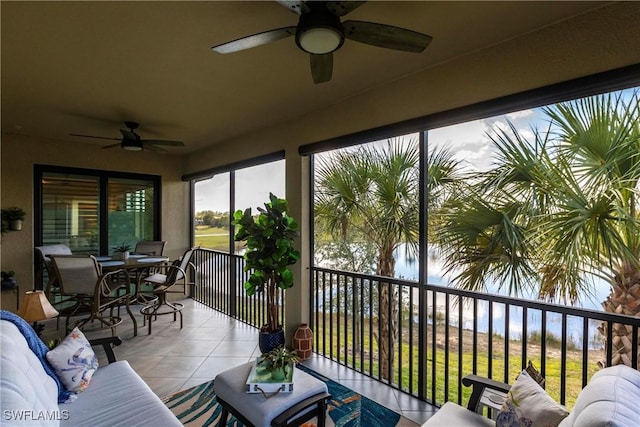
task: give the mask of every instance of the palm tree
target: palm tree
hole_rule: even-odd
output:
[[[447,270],[454,273],[454,284],[472,290],[482,290],[488,278],[514,295],[529,289],[537,292],[540,298],[573,302],[593,292],[593,277],[605,278],[611,285],[611,294],[602,304],[605,311],[636,316],[640,314],[640,224],[638,220],[638,192],[640,188],[640,100],[637,92],[626,99],[621,95],[603,95],[555,105],[544,109],[550,121],[549,127],[542,131],[533,128],[534,139],[527,139],[511,125],[490,135],[498,150],[497,167],[476,177],[463,196],[458,194],[448,200],[434,217],[438,225],[437,243],[443,252]],[[622,325],[613,325],[613,364],[631,364],[632,332]],[[606,336],[606,324],[599,330]]]
[[[337,240],[344,242],[366,242],[376,247],[375,274],[385,277],[394,277],[395,263],[394,253],[403,243],[411,258],[417,254],[419,217],[419,150],[416,142],[412,140],[403,144],[401,139],[390,139],[384,146],[376,145],[362,146],[354,150],[344,150],[320,159],[316,182],[315,219]],[[379,283],[378,289],[380,293],[378,313],[380,336],[375,333],[381,353],[380,374],[383,379],[391,379],[397,338],[398,300],[398,289],[388,283]],[[457,165],[450,151],[434,148],[428,157],[428,177],[427,188],[430,206],[438,206],[451,195],[459,180]]]
[[[372,242],[377,250],[376,275],[393,278],[395,266],[394,251],[404,242],[410,254],[416,254],[418,239],[418,168],[419,152],[415,140],[403,145],[400,140],[390,140],[382,147],[374,145],[362,146],[354,150],[344,150],[319,160],[316,182],[315,218],[337,239],[347,240],[350,235]],[[380,351],[380,376],[386,379],[392,378],[392,369],[397,338],[398,298],[397,289],[389,283],[379,283],[380,295],[378,313],[380,336],[376,336]]]

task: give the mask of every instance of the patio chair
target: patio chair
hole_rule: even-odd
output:
[[[151,334],[152,324],[152,318],[157,318],[158,315],[173,314],[175,322],[180,315],[180,327],[182,330],[183,324],[183,319],[182,314],[183,304],[169,302],[167,299],[167,293],[181,293],[186,294],[186,288],[192,284],[189,280],[189,275],[187,272],[191,269],[195,274],[195,267],[191,262],[191,257],[196,247],[186,250],[183,256],[173,262],[169,265],[159,268],[163,272],[157,272],[144,278],[143,282],[153,286],[153,293],[157,300],[146,305],[140,310],[144,317],[144,322],[148,321],[149,334]]]
[[[86,316],[82,319],[75,321],[73,325],[82,329],[90,322],[98,321],[100,325],[99,329],[110,328],[115,337],[115,327],[123,321],[118,315],[114,315],[114,309],[126,304],[127,312],[135,323],[135,319],[129,307],[129,293],[119,294],[118,290],[124,286],[116,277],[123,270],[118,270],[103,274],[96,258],[90,255],[50,255],[53,270],[62,295],[73,301],[73,305],[59,310],[61,317],[66,317],[65,328],[66,332],[70,332],[69,321],[72,317]],[[104,314],[108,310],[110,314]],[[127,290],[130,285],[126,284]]]
[[[55,302],[52,295],[54,291],[57,291],[56,276],[52,269],[50,255],[72,255],[72,251],[67,245],[61,244],[56,244],[54,245],[50,245],[38,246],[34,248],[35,250],[37,260],[36,263],[36,273],[37,283],[42,281],[44,275],[43,272],[47,270],[48,276],[46,285],[44,286],[45,294],[54,306],[64,301]]]
[[[135,254],[144,254],[148,255],[161,256],[163,252],[166,241],[148,241],[139,241],[136,245],[134,251]]]

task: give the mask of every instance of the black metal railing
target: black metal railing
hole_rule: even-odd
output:
[[[314,332],[314,351],[338,363],[433,404],[440,405],[447,401],[466,404],[470,391],[461,385],[461,378],[470,373],[512,383],[530,360],[546,379],[545,388],[553,398],[571,408],[579,392],[601,366],[608,366],[619,356],[617,344],[627,339],[616,332],[625,329],[631,342],[628,364],[638,368],[638,337],[640,318],[469,291],[434,285],[422,285],[418,282],[312,267],[312,312],[311,325]],[[193,258],[197,273],[192,298],[243,322],[258,327],[266,323],[266,303],[262,294],[247,297],[243,285],[250,273],[243,271],[244,261],[241,256],[199,248]],[[279,294],[281,320],[284,308],[283,295]]]
[[[627,329],[631,342],[630,365],[638,368],[638,334],[640,318],[481,293],[434,285],[421,285],[417,282],[313,267],[312,271],[313,323],[316,352],[361,373],[437,405],[450,401],[466,404],[470,391],[461,385],[461,379],[468,374],[477,374],[511,384],[531,360],[546,379],[546,390],[559,402],[571,407],[581,389],[601,366],[610,366],[616,352],[615,344],[627,337],[615,336],[614,330]],[[597,328],[605,332],[604,338]]]
[[[250,277],[250,272],[244,272],[245,261],[242,256],[208,249],[199,248],[193,253],[192,261],[195,266],[195,277],[192,295],[193,299],[245,323],[259,328],[267,322],[266,297],[265,293],[258,293],[252,296],[248,296],[244,288],[244,282]],[[282,292],[278,292],[276,300],[279,304],[279,319],[284,319],[284,301]]]

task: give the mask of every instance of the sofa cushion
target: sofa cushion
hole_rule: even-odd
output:
[[[519,425],[531,427],[556,427],[569,413],[565,407],[555,402],[541,386],[524,370],[511,387],[501,411],[496,418],[496,427],[511,427],[515,425]]]
[[[421,426],[426,427],[444,427],[463,426],[486,427],[494,427],[495,423],[491,420],[452,402],[447,402],[430,418]]]
[[[89,342],[81,331],[76,327],[60,344],[46,354],[46,358],[54,368],[56,373],[63,384],[68,390],[76,393],[84,391],[89,385],[92,375],[98,368],[98,360]]]
[[[25,425],[58,426],[61,415],[58,410],[58,386],[51,376],[46,373],[39,359],[30,349],[23,335],[15,325],[7,321],[0,321],[0,336],[1,340],[0,367],[1,376],[0,381],[0,406],[2,411],[0,424],[4,426],[21,426]],[[52,419],[41,419],[36,422],[33,420],[39,417],[54,418]]]
[[[182,425],[169,409],[162,402],[136,373],[126,361],[118,361],[102,367],[96,371],[92,378],[90,386],[71,404],[61,404],[60,409],[69,411],[68,420],[61,420],[61,426],[90,426],[95,427],[104,426],[111,427],[122,426],[131,427],[144,425],[162,427],[178,426]]]
[[[613,367],[606,368],[594,374],[590,382],[582,391],[578,397],[570,415],[561,423],[560,427],[578,426],[583,427],[595,427],[604,426],[613,427],[640,426],[640,414],[638,407],[640,400],[640,372],[630,367],[623,365],[618,365]]]

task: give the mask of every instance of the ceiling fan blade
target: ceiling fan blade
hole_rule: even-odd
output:
[[[145,144],[144,146],[144,150],[145,149],[156,152],[162,152],[164,153],[169,151],[151,144]]]
[[[422,52],[432,40],[431,36],[427,35],[403,28],[377,23],[350,20],[343,23],[346,38],[370,45],[397,50],[412,52]]]
[[[160,140],[143,140],[141,141],[145,147],[149,144],[159,145],[174,146],[184,146],[184,143],[180,141]]]
[[[117,144],[113,144],[102,147],[100,148],[105,149],[119,147],[121,146],[121,143],[115,143]]]
[[[334,54],[330,53],[320,55],[312,54],[311,53],[310,58],[311,71],[314,83],[317,84],[325,82],[330,81],[332,77],[333,63],[333,55]]]
[[[328,1],[327,4],[327,9],[333,14],[337,16],[343,16],[351,12],[365,3],[367,1]]]
[[[296,26],[289,26],[291,27],[286,27],[263,32],[237,39],[233,41],[214,46],[211,48],[216,52],[224,54],[235,52],[255,47],[283,39],[295,35],[296,31]]]
[[[90,138],[98,139],[111,140],[118,140],[118,142],[121,138],[102,137],[98,136],[87,135],[79,134],[68,134],[71,136],[83,137]]]
[[[290,10],[299,15],[303,13],[307,13],[311,10],[304,1],[295,1],[279,0],[275,0],[280,4]]]

